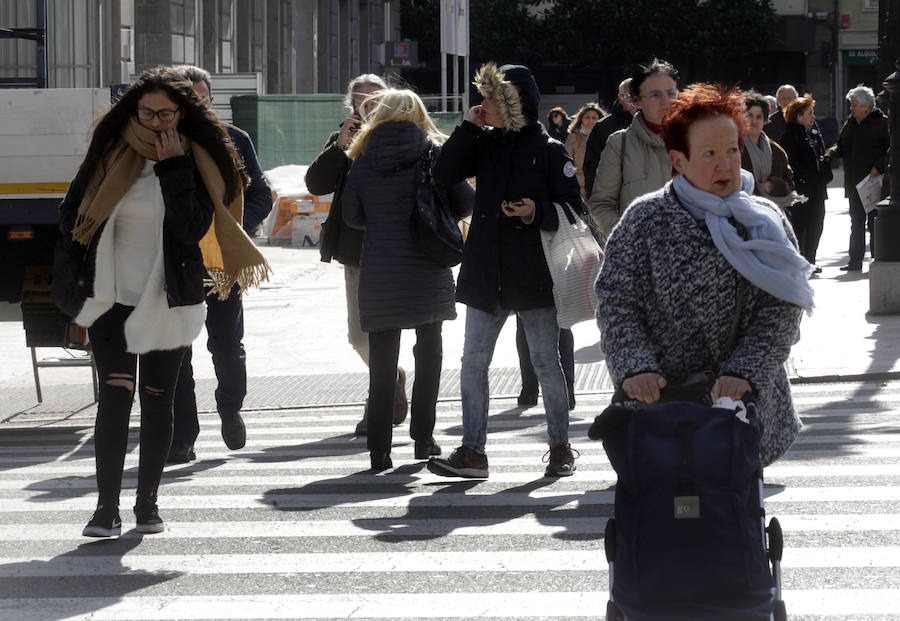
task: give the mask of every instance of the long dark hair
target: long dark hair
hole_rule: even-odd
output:
[[[243,164],[232,143],[224,126],[211,111],[207,103],[198,98],[192,89],[192,84],[183,74],[170,67],[155,67],[145,71],[129,87],[120,98],[99,120],[94,128],[90,146],[78,172],[89,181],[99,167],[103,167],[105,158],[119,141],[123,128],[136,114],[138,101],[147,93],[164,92],[185,114],[178,124],[178,132],[185,135],[208,151],[220,172],[225,183],[224,203],[227,205],[243,192],[247,179]]]

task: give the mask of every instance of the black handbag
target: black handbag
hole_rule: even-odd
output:
[[[57,240],[54,250],[53,269],[51,281],[51,297],[58,308],[65,314],[71,318],[75,318],[81,310],[88,295],[86,253],[84,247],[74,242],[68,242],[63,236]]]
[[[446,268],[460,264],[462,257],[464,240],[456,219],[449,208],[449,197],[446,188],[435,184],[432,175],[432,168],[434,160],[434,146],[430,144],[420,159],[421,169],[416,197],[416,205],[411,214],[410,229],[413,240],[427,255]]]

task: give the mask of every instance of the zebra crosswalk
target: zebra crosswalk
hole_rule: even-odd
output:
[[[394,470],[369,475],[365,440],[351,435],[360,408],[296,409],[247,412],[248,446],[231,454],[220,441],[217,416],[203,416],[195,463],[167,467],[160,491],[160,511],[168,526],[162,535],[139,535],[131,513],[137,468],[136,421],[128,453],[122,498],[123,536],[98,542],[79,536],[96,503],[91,421],[77,420],[36,427],[11,423],[0,427],[0,619],[5,621],[181,619],[596,619],[605,616],[608,578],[603,545],[604,522],[612,515],[615,477],[599,444],[586,440],[586,428],[610,395],[580,394],[569,434],[580,454],[576,475],[562,480],[543,478],[545,443],[544,416],[539,408],[520,410],[507,398],[492,401],[488,443],[491,478],[480,481],[436,478],[414,459],[406,425],[395,428]],[[900,619],[900,386],[900,382],[794,386],[794,397],[806,428],[786,457],[766,470],[767,512],[778,517],[786,534],[783,573],[784,597],[790,619]],[[461,434],[459,402],[440,402],[436,438],[447,453]]]

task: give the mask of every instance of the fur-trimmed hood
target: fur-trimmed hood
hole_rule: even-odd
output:
[[[474,83],[482,96],[492,98],[498,105],[500,113],[505,123],[504,131],[517,132],[528,126],[537,125],[540,97],[536,81],[528,68],[520,65],[504,65],[498,68],[495,63],[489,62],[482,66],[475,75]]]

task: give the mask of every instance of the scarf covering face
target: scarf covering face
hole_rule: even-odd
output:
[[[753,174],[741,169],[742,187],[724,198],[697,188],[680,173],[672,181],[673,189],[690,214],[696,219],[704,221],[717,248],[734,268],[753,284],[779,299],[798,305],[810,315],[814,307],[813,290],[808,280],[812,267],[798,252],[786,234],[781,219],[776,212],[759,205],[751,197],[754,185]],[[728,219],[733,218],[746,228],[749,239],[745,240]]]
[[[210,279],[206,284],[224,301],[236,283],[242,291],[251,286],[257,286],[269,277],[270,269],[265,259],[240,226],[243,208],[243,196],[239,194],[227,209],[224,204],[225,184],[220,172],[208,151],[179,133],[185,152],[191,153],[205,187],[214,205],[213,219],[208,231],[198,244]],[[157,161],[156,133],[142,125],[133,118],[123,129],[121,139],[94,174],[80,203],[72,235],[73,240],[87,246],[98,229],[108,218],[137,179],[147,159]]]

